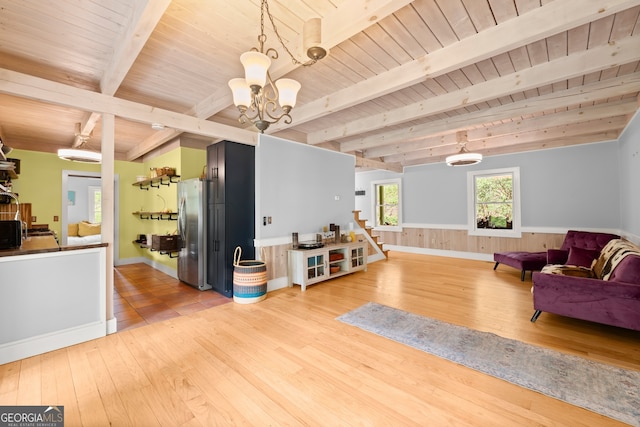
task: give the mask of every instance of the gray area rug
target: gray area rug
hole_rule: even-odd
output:
[[[501,337],[492,333],[482,332],[421,316],[371,302],[336,318],[343,322],[449,360],[498,378],[635,426],[640,426],[640,372],[620,368]]]

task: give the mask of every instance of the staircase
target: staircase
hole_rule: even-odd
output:
[[[378,252],[382,253],[387,260],[388,258],[388,250],[385,250],[383,247],[384,242],[378,241],[379,236],[372,234],[373,228],[366,225],[366,220],[360,219],[359,215],[361,211],[357,210],[351,212],[353,212],[355,220],[359,225],[371,238],[371,239],[378,248]]]

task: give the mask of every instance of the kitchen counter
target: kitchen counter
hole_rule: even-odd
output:
[[[105,336],[108,328],[106,315],[107,297],[107,243],[84,246],[59,247],[53,234],[40,236],[29,236],[19,250],[0,250],[0,269],[2,276],[0,283],[0,365]]]
[[[63,251],[67,251],[107,246],[109,245],[106,243],[102,243],[78,246],[59,246],[53,234],[47,234],[45,235],[38,235],[28,236],[23,242],[21,248],[17,249],[10,249],[0,250],[0,257],[45,253]]]

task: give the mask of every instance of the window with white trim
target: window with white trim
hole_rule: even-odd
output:
[[[519,168],[511,168],[483,171],[468,171],[468,213],[469,235],[478,235],[510,237],[521,237],[520,227],[521,223],[520,206],[520,188]]]
[[[392,179],[394,180],[376,181],[372,182],[373,206],[372,212],[374,212],[374,228],[396,231],[402,229],[401,204],[401,179]]]
[[[101,223],[101,186],[88,186],[88,197],[87,201],[88,205],[88,220],[92,223]]]

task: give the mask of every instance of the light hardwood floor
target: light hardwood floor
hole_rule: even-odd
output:
[[[516,386],[347,325],[334,318],[369,301],[373,301],[461,325],[631,369],[640,369],[640,333],[543,313],[535,325],[529,322],[532,312],[529,275],[524,283],[519,280],[520,272],[502,265],[494,272],[493,263],[391,252],[389,260],[370,264],[367,272],[358,273],[309,287],[303,294],[298,286],[269,293],[263,302],[247,305],[229,303],[123,331],[107,337],[16,362],[0,366],[0,405],[64,405],[66,426],[238,426],[308,425],[313,426],[427,426],[614,426],[622,423]]]

